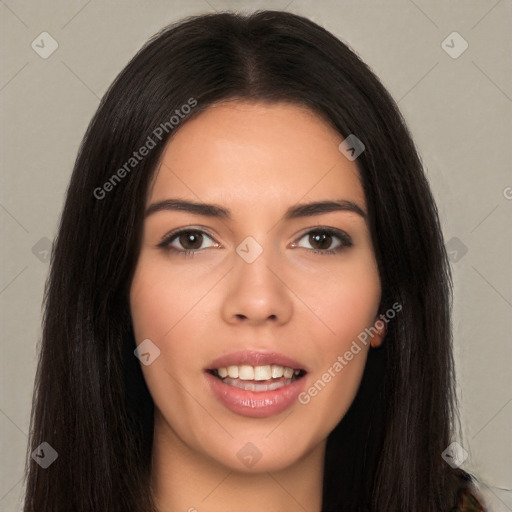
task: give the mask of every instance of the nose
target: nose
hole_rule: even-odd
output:
[[[290,321],[293,311],[292,292],[286,283],[286,279],[276,263],[275,258],[271,261],[268,252],[264,250],[258,258],[250,264],[236,254],[235,258],[234,267],[227,277],[228,281],[222,305],[222,317],[228,324],[240,324],[261,325],[270,322],[276,325],[283,325]]]

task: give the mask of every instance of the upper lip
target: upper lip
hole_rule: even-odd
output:
[[[306,366],[287,356],[276,352],[265,352],[254,350],[240,350],[222,356],[216,359],[208,366],[207,370],[213,370],[224,367],[245,365],[254,366],[277,365],[294,369],[307,371]]]

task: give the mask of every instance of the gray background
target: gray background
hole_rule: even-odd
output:
[[[413,134],[438,204],[444,233],[451,256],[455,282],[454,315],[455,350],[463,439],[456,439],[470,455],[461,466],[479,477],[493,510],[512,511],[512,455],[511,316],[512,300],[510,214],[512,203],[512,81],[511,38],[512,4],[511,0],[489,1],[338,1],[282,0],[253,2],[230,0],[153,1],[59,1],[44,2],[0,0],[1,28],[1,168],[0,221],[2,228],[0,303],[2,331],[0,393],[0,511],[19,510],[37,346],[40,337],[41,303],[48,268],[47,249],[54,236],[77,149],[88,123],[110,83],[144,42],[164,26],[185,16],[223,10],[253,11],[259,8],[283,9],[304,15],[335,33],[369,64],[399,104]],[[58,43],[58,49],[44,60],[31,46],[33,40],[39,53],[51,49],[49,37],[39,35],[46,30]],[[465,43],[458,36],[446,38],[456,30],[469,46],[455,59]]]

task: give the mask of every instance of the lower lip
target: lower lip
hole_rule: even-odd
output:
[[[305,377],[300,378],[287,385],[275,390],[258,392],[241,389],[225,383],[217,377],[205,371],[205,375],[211,390],[218,400],[226,407],[234,413],[248,417],[261,418],[267,417],[281,413],[290,407],[295,401],[305,386]]]

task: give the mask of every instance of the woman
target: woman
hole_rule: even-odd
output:
[[[160,32],[132,59],[107,92],[87,131],[75,165],[54,250],[47,290],[42,347],[36,380],[25,511],[153,511],[198,510],[422,511],[482,510],[470,476],[441,457],[449,445],[456,420],[450,326],[450,276],[437,211],[410,134],[393,100],[367,66],[337,38],[307,19],[289,13],[266,11],[247,16],[217,14],[192,18]],[[36,462],[41,443],[47,443],[58,456],[46,469]]]

